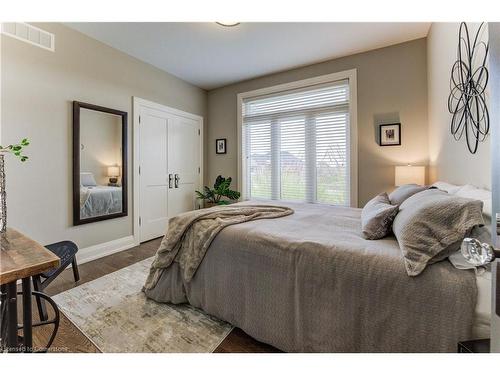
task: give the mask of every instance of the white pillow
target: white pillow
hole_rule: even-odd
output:
[[[432,185],[432,186],[444,191],[448,192],[450,194],[454,194],[461,189],[461,186],[454,185],[446,182],[440,181],[436,182]]]
[[[80,175],[80,184],[85,187],[93,186],[97,186],[97,184],[94,177],[92,173],[88,172],[81,172]]]
[[[491,191],[486,190],[477,188],[471,185],[463,185],[454,195],[461,197],[479,200],[483,201],[484,206],[483,207],[483,213],[490,218],[492,217],[492,195]]]

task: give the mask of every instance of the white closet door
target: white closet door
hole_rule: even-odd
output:
[[[197,208],[196,201],[195,190],[199,189],[200,173],[200,126],[199,122],[191,119],[179,116],[170,116],[171,120],[168,125],[168,165],[169,173],[173,175],[174,180],[173,187],[169,189],[168,204],[168,216],[172,217],[180,213],[192,210]]]
[[[166,113],[143,107],[141,108],[140,133],[140,207],[140,243],[164,235],[167,227],[168,219],[168,130],[171,120]]]
[[[134,187],[137,193],[134,205],[137,209],[137,220],[134,227],[137,231],[140,243],[163,236],[166,232],[169,218],[184,212],[198,208],[195,191],[201,188],[201,151],[202,147],[200,131],[202,126],[202,119],[196,116],[140,99],[138,105],[134,107],[138,115],[138,124],[135,128],[134,141],[138,146],[134,159],[139,165],[139,173],[134,181]]]

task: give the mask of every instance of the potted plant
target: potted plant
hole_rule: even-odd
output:
[[[4,147],[0,145],[0,233],[6,233],[7,221],[6,194],[6,182],[4,160],[4,155],[9,153],[19,158],[21,162],[25,162],[29,158],[23,154],[23,149],[30,144],[28,139],[23,139],[20,143],[16,144],[12,144]]]
[[[240,193],[237,191],[231,190],[230,187],[232,181],[232,177],[225,178],[219,175],[216,180],[212,189],[205,185],[203,192],[197,191],[196,192],[198,198],[204,201],[204,208],[211,207],[217,205],[226,205],[231,203],[230,201],[236,200],[240,198]],[[223,198],[228,198],[229,200]]]

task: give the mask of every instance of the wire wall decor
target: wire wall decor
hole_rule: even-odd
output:
[[[481,23],[473,39],[471,37],[467,23],[461,22],[459,29],[459,40],[457,52],[457,59],[452,67],[450,83],[450,93],[448,99],[448,110],[452,114],[451,127],[451,132],[457,142],[465,137],[468,149],[474,155],[477,151],[480,143],[486,139],[490,130],[490,120],[486,100],[486,88],[488,83],[489,75],[486,65],[489,47],[487,42],[482,40],[486,28],[485,23]]]

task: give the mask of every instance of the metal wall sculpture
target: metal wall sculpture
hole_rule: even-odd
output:
[[[473,155],[477,152],[480,142],[484,141],[489,133],[490,127],[490,122],[486,99],[486,91],[489,75],[486,65],[488,53],[488,43],[481,39],[485,30],[485,24],[481,23],[472,41],[466,22],[461,22],[459,30],[459,40],[457,54],[457,61],[453,64],[450,83],[450,94],[448,100],[448,110],[452,114],[451,127],[451,132],[457,142],[465,136],[468,149]]]

